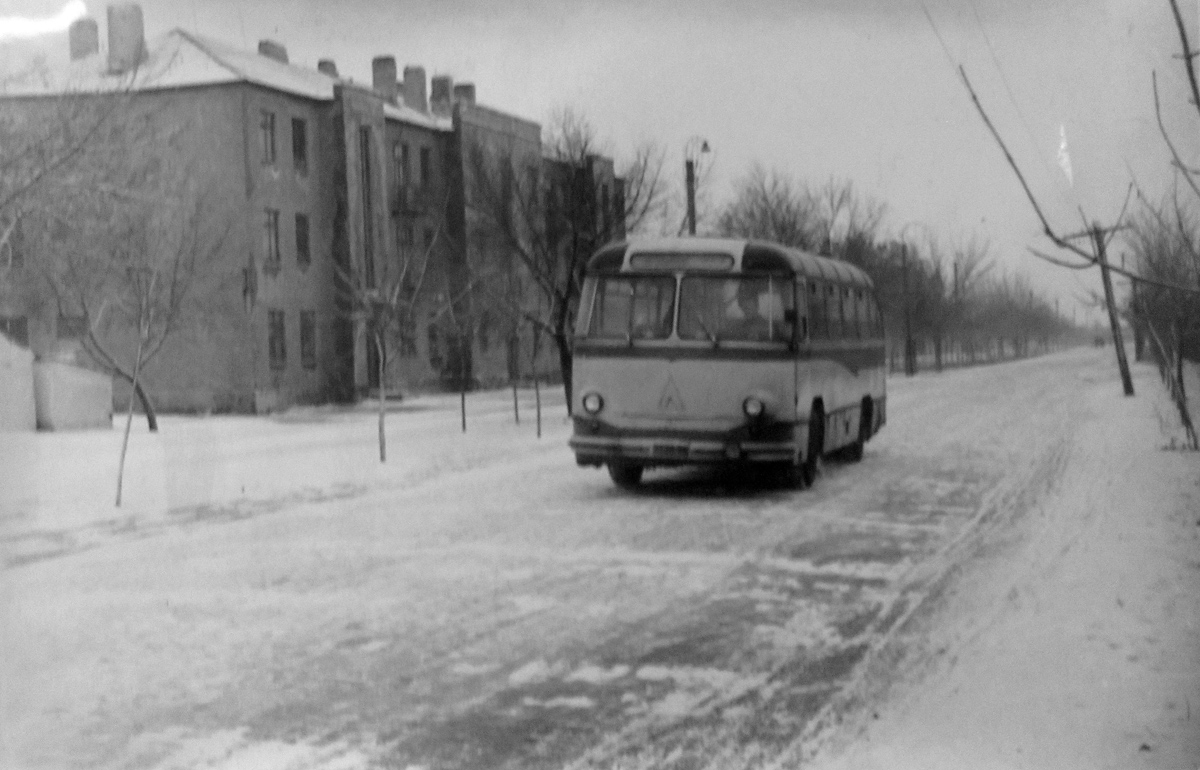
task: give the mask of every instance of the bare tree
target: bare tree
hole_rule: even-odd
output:
[[[816,196],[821,203],[821,216],[824,221],[825,236],[820,253],[843,257],[842,246],[854,242],[873,242],[877,237],[887,209],[885,204],[869,196],[856,193],[853,181],[830,178]]]
[[[377,431],[380,463],[386,462],[386,395],[388,383],[389,359],[398,342],[402,347],[415,338],[418,314],[425,305],[433,254],[443,234],[445,215],[438,217],[436,228],[420,250],[410,244],[399,244],[395,258],[374,261],[370,264],[356,263],[349,267],[338,265],[335,272],[339,291],[349,320],[354,323],[356,334],[362,334],[371,350],[378,387]],[[444,203],[436,210],[445,212]]]
[[[1200,360],[1200,294],[1188,293],[1137,280],[1134,284],[1129,303],[1129,317],[1136,331],[1146,334],[1161,373],[1179,413],[1189,448],[1198,449],[1197,433],[1190,414],[1184,376],[1184,359]],[[1200,288],[1200,217],[1193,206],[1188,208],[1177,190],[1156,207],[1146,202],[1133,218],[1126,239],[1138,273],[1160,282]]]
[[[158,429],[155,411],[142,377],[146,365],[173,343],[182,330],[204,323],[233,277],[222,273],[217,256],[225,240],[229,221],[221,201],[197,179],[203,179],[174,148],[191,127],[172,121],[163,103],[108,95],[93,97],[95,109],[108,113],[106,131],[76,151],[70,165],[60,165],[53,174],[44,174],[21,192],[23,240],[37,256],[25,268],[39,279],[35,288],[50,297],[61,318],[77,318],[79,341],[88,362],[128,383],[141,405],[151,431]],[[109,113],[108,99],[115,99],[124,108],[119,115]]]
[[[575,316],[582,287],[583,272],[589,258],[605,242],[638,229],[661,211],[665,187],[662,177],[662,153],[650,143],[636,148],[628,160],[615,170],[607,208],[600,191],[604,157],[593,126],[576,113],[567,110],[555,117],[543,146],[543,158],[533,162],[480,147],[464,148],[471,179],[467,204],[479,227],[489,233],[527,276],[530,290],[539,299],[520,310],[528,322],[554,341],[569,409]]]
[[[228,226],[209,197],[169,171],[149,172],[130,170],[136,179],[107,177],[110,181],[87,185],[72,176],[45,186],[56,198],[41,216],[31,215],[25,220],[37,223],[42,240],[36,269],[55,300],[60,318],[79,318],[80,343],[92,363],[130,383],[131,393],[119,468],[116,505],[120,505],[124,461],[135,397],[141,404],[151,431],[158,430],[155,410],[144,383],[145,368],[187,328],[204,322],[204,315],[213,312],[209,298],[228,286],[212,268],[225,240]]]
[[[133,85],[139,75],[137,68],[114,80],[103,94],[60,88],[56,91],[44,61],[37,61],[27,70],[0,81],[0,95],[13,101],[11,107],[0,112],[0,217],[12,221],[24,210],[35,205],[30,199],[42,185],[69,171],[93,145],[105,143],[107,133],[129,114],[134,96]]]
[[[823,242],[829,238],[829,227],[822,215],[820,202],[805,186],[797,184],[777,170],[768,171],[756,163],[744,178],[736,183],[734,199],[718,214],[717,232],[725,236],[763,239],[803,249],[818,250]]]

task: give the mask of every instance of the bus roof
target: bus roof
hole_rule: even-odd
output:
[[[635,239],[611,243],[601,248],[590,260],[587,267],[588,272],[630,271],[630,257],[636,254],[682,255],[691,254],[724,254],[732,258],[729,269],[735,271],[760,272],[787,272],[867,288],[874,288],[870,277],[860,269],[846,262],[816,255],[810,252],[765,241],[740,239],[682,237]]]

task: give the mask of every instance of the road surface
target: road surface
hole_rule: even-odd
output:
[[[804,491],[695,471],[650,471],[636,493],[617,490],[604,472],[574,467],[559,396],[551,395],[543,439],[533,437],[528,402],[516,427],[504,394],[472,396],[471,427],[462,435],[451,399],[389,416],[391,474],[373,469],[373,417],[368,413],[312,412],[312,419],[167,418],[158,450],[171,499],[187,501],[149,519],[88,520],[89,499],[57,499],[53,478],[15,503],[6,520],[1,758],[4,767],[155,768],[344,768],[757,767],[794,757],[879,662],[897,628],[924,610],[990,531],[991,542],[1053,487],[1068,467],[1080,426],[1098,419],[1086,394],[1114,383],[1109,351],[1076,350],[1037,359],[889,381],[888,423],[856,464],[827,463],[814,489]],[[254,500],[229,495],[236,468],[251,468],[262,489]],[[61,473],[84,475],[94,438],[69,451]],[[67,524],[54,518],[57,505],[76,511]],[[227,496],[197,503],[205,488]]]

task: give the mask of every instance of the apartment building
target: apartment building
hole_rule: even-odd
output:
[[[264,39],[253,52],[177,28],[147,43],[138,5],[109,6],[106,50],[101,53],[98,23],[81,19],[70,28],[71,67],[58,81],[10,84],[0,96],[5,112],[31,126],[62,107],[64,99],[118,105],[106,126],[111,153],[185,169],[188,190],[202,192],[206,207],[198,211],[220,236],[191,289],[204,320],[181,329],[142,372],[157,407],[167,411],[269,411],[295,404],[358,399],[380,386],[377,349],[370,345],[348,284],[403,272],[415,307],[388,339],[386,385],[393,390],[429,389],[465,380],[472,385],[505,382],[512,373],[512,351],[497,343],[486,306],[465,308],[475,316],[465,325],[455,299],[468,289],[470,264],[508,259],[468,224],[464,147],[481,147],[540,159],[540,125],[476,103],[474,85],[435,75],[428,85],[422,67],[406,66],[401,75],[392,56],[375,57],[370,87],[339,76],[335,62],[322,59],[315,70],[291,63],[284,44]],[[0,330],[43,357],[80,358],[80,312],[33,280],[37,263],[68,243],[49,237],[24,237],[0,280]],[[12,209],[8,223],[26,231],[54,231],[54,219]],[[154,129],[129,142],[131,124]],[[112,338],[127,349],[133,342],[117,330]]]

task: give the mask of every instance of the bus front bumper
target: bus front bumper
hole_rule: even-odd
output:
[[[794,437],[793,426],[773,426],[771,431],[753,431],[745,427],[722,436],[621,435],[619,431],[604,430],[588,420],[576,420],[575,433],[568,442],[580,466],[597,466],[612,462],[630,463],[647,466],[688,465],[711,465],[747,462],[752,463],[792,463],[799,457],[799,446]],[[775,435],[753,435],[757,432]]]

